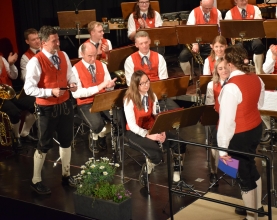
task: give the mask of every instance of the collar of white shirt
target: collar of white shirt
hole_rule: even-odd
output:
[[[88,63],[82,59],[83,64],[85,65],[86,69],[88,69],[90,65],[93,65],[95,68],[95,63],[91,64]]]
[[[139,54],[142,59],[145,55],[149,60],[150,54],[150,49],[149,51],[146,55],[142,54],[139,50]]]

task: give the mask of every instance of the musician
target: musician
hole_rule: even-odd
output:
[[[214,105],[216,112],[217,110],[218,113],[219,109],[218,97],[223,86],[225,81],[227,80],[230,74],[227,70],[225,64],[224,58],[221,55],[215,62],[212,81],[208,83],[207,88],[205,103],[205,105]],[[210,160],[210,183],[212,184],[216,184],[213,186],[218,186],[218,181],[217,183],[215,183],[218,178],[217,177],[217,171],[219,155],[217,150],[213,149],[211,149]],[[212,137],[211,141],[213,146],[217,146],[216,136],[217,134],[217,129],[215,125],[209,125],[211,126],[206,126],[210,133]]]
[[[40,39],[38,35],[38,31],[34,28],[30,28],[24,31],[24,35],[25,41],[29,46],[28,50],[22,55],[20,62],[21,74],[21,78],[23,82],[25,82],[26,72],[26,66],[29,61],[36,53],[40,52],[41,48],[41,43]],[[35,97],[31,96],[25,96],[19,99],[23,99],[19,101],[25,101],[29,103],[33,109],[33,112],[29,113],[29,111],[25,116],[25,122],[24,122],[20,136],[21,142],[36,142],[39,140],[38,139],[31,135],[30,132],[31,129],[36,120],[34,114],[34,109]]]
[[[228,11],[227,12],[225,16],[225,20],[239,20],[250,19],[248,20],[257,19],[262,19],[261,11],[258,7],[254,5],[248,4],[248,0],[235,0],[233,1],[237,4],[233,8]],[[253,59],[255,66],[255,70],[257,74],[262,74],[262,68],[264,56],[263,54],[265,50],[265,48],[261,40],[257,38],[255,39],[243,39],[243,43],[239,38],[235,43],[240,45],[244,47],[248,52],[254,53],[253,58]]]
[[[276,63],[277,55],[277,46],[275,45],[271,45],[267,52],[265,62],[263,65],[263,70],[265,74],[277,74],[277,61]],[[261,139],[260,143],[265,144],[270,142],[271,138],[271,136],[269,132],[265,132],[264,136]],[[262,115],[261,117],[266,127],[266,129],[270,129],[271,128],[270,123],[270,118],[271,117]]]
[[[133,41],[137,30],[144,28],[152,28],[162,26],[163,22],[159,13],[153,9],[149,0],[138,0],[136,1],[135,12],[131,13],[128,19],[128,37]]]
[[[174,154],[178,154],[178,144],[167,141],[166,138],[177,138],[169,132],[163,132],[159,134],[148,134],[148,131],[152,126],[154,122],[154,117],[159,111],[158,105],[158,101],[156,96],[151,89],[150,84],[150,79],[148,75],[141,70],[136,70],[132,75],[129,88],[126,92],[124,99],[124,110],[127,122],[126,129],[127,129],[126,136],[129,140],[131,147],[137,150],[146,154],[146,164],[143,165],[139,178],[140,183],[144,188],[146,185],[147,175],[150,174],[154,167],[159,164],[162,160],[162,152],[158,143],[162,143],[164,148],[167,149],[171,145],[173,145]],[[180,175],[178,167],[174,172],[173,177],[173,181],[176,182],[180,180]],[[184,160],[184,153],[185,155],[186,148],[185,144],[180,144],[180,151]],[[148,173],[147,174],[146,167],[147,166]]]
[[[219,104],[219,121],[217,137],[218,146],[224,148],[255,154],[260,140],[262,130],[262,126],[260,114],[258,108],[262,106],[264,101],[264,84],[261,79],[254,74],[249,73],[248,58],[246,50],[240,46],[232,46],[225,49],[225,57],[227,68],[230,72],[230,76],[227,83],[223,88],[218,98]],[[225,164],[233,158],[239,160],[239,164],[237,182],[239,184],[245,206],[250,208],[262,210],[261,201],[261,194],[262,186],[260,174],[258,173],[254,157],[230,153],[223,151],[219,151],[220,158],[222,159]],[[247,215],[246,219],[250,220],[257,216],[252,213],[247,211]]]
[[[53,138],[55,131],[57,134],[57,138],[60,145],[59,149],[62,165],[62,184],[76,187],[76,183],[74,179],[70,174],[71,144],[73,137],[73,125],[74,113],[72,103],[69,98],[70,96],[68,89],[73,92],[77,90],[76,80],[72,71],[70,61],[66,53],[59,50],[59,37],[56,30],[50,26],[42,26],[40,29],[39,34],[42,45],[42,51],[31,58],[26,67],[26,80],[24,86],[25,94],[37,97],[36,98],[36,109],[38,117],[38,127],[39,141],[34,156],[34,171],[31,186],[32,189],[39,194],[50,194],[51,190],[42,183],[41,172],[47,152],[53,147]]]
[[[224,51],[227,47],[227,40],[221,35],[217,36],[216,36],[211,45],[212,50],[211,51],[210,55],[205,59],[204,64],[203,71],[203,75],[212,75],[212,73],[213,73],[216,60],[224,56]]]
[[[104,38],[104,36],[103,25],[99,22],[93,21],[88,24],[88,31],[90,35],[90,38],[85,42],[91,42],[96,47],[97,51],[98,59],[101,60],[101,59],[106,60],[108,59],[108,54],[111,49],[112,51],[112,45],[110,40]],[[82,58],[81,46],[80,45],[78,52],[79,56],[77,57]]]
[[[90,109],[93,103],[95,94],[104,92],[107,90],[111,90],[115,85],[116,77],[112,81],[106,65],[105,64],[97,60],[96,61],[97,51],[95,46],[89,42],[85,42],[81,47],[82,60],[75,64],[72,70],[77,80],[78,90],[72,93],[73,97],[77,99],[77,109],[79,114],[84,121],[86,121],[93,133],[97,135],[97,145],[94,150],[95,153],[99,153],[97,147],[103,149],[107,148],[105,132],[106,131],[105,124],[106,126],[105,118],[101,116],[102,113],[109,117],[109,112],[107,111],[100,112],[94,113],[90,113]]]
[[[213,6],[214,4],[214,0],[203,0],[201,1],[200,2],[200,6],[191,11],[191,13],[190,13],[187,21],[187,25],[189,25],[218,24],[219,26],[219,21],[222,20],[222,16],[220,11]],[[183,71],[185,75],[189,75],[192,76],[191,69],[190,61],[192,57],[192,52],[195,53],[199,53],[200,51],[200,54],[203,60],[207,57],[209,56],[211,49],[210,44],[200,44],[200,48],[198,44],[199,43],[193,43],[192,47],[192,51],[191,51],[186,47],[182,50],[179,56],[179,58],[180,66]]]
[[[148,33],[144,31],[140,31],[135,34],[134,40],[135,38],[135,45],[138,49],[138,51],[130,55],[125,61],[124,67],[126,79],[126,82],[129,87],[130,81],[133,73],[138,70],[143,70],[148,76],[151,81],[166,79],[168,78],[167,66],[165,60],[163,56],[156,52],[151,50],[150,49],[151,40]],[[174,109],[180,107],[170,98],[166,99],[166,103],[162,100],[159,101],[162,111],[165,107],[168,109]]]

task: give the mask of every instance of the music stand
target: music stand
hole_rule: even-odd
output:
[[[122,2],[121,5],[122,15],[124,20],[127,20],[130,14],[134,12],[135,7],[137,3],[138,2]],[[155,11],[160,12],[159,1],[150,1],[150,3],[152,7]]]
[[[199,78],[199,86],[201,93],[202,94],[206,94],[207,88],[208,83],[211,82],[212,78],[212,76],[206,75],[201,75]]]
[[[267,47],[267,39],[270,38],[277,38],[277,19],[268,19],[263,22],[264,32],[265,30],[266,44],[266,49]]]
[[[204,110],[205,106],[196,106],[198,107],[194,107],[186,109],[181,110],[179,109],[175,111],[162,112],[157,116],[155,121],[152,127],[149,131],[149,135],[150,134],[160,133],[165,131],[176,130],[177,135],[179,140],[179,130],[180,128],[189,126],[194,125],[198,122]],[[169,199],[170,211],[171,219],[173,219],[172,203],[171,192],[172,185],[171,178],[172,174],[171,173],[171,155],[169,149],[168,148],[167,153],[168,181]],[[199,195],[199,193],[198,193],[191,188],[180,178],[180,180],[176,187],[177,188],[181,190],[182,190],[182,186],[185,185],[193,192]],[[167,139],[170,141],[175,141],[177,140],[171,139]],[[179,153],[180,151],[180,144],[178,143]],[[181,167],[180,168],[180,176],[181,174]],[[181,165],[180,161],[179,160],[180,167]]]
[[[90,110],[91,113],[105,111],[105,110],[109,110],[111,122],[111,135],[112,139],[111,144],[112,142],[113,156],[113,162],[115,163],[117,162],[117,158],[116,154],[119,150],[120,152],[119,141],[119,137],[114,136],[114,127],[116,123],[114,123],[113,112],[112,110],[123,106],[123,98],[127,89],[116,89],[116,90],[104,92],[104,93],[95,94],[93,104]],[[119,132],[119,128],[117,123],[117,129]],[[121,161],[121,152],[119,155]]]
[[[226,38],[242,38],[240,39],[249,38],[264,38],[265,34],[263,24],[263,20],[253,19],[255,20],[221,20],[220,23],[221,34]]]
[[[261,78],[265,85],[265,90],[276,90],[277,88],[277,75],[273,74],[257,74],[257,76],[259,76]]]

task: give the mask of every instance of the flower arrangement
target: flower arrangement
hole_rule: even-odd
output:
[[[93,159],[95,158],[89,158],[89,161],[86,162],[85,165],[81,166],[82,170],[79,174],[74,177],[78,184],[76,194],[82,195],[105,200],[109,200],[114,202],[119,203],[127,199],[131,196],[130,192],[124,188],[123,184],[111,184],[112,180],[114,179],[114,175],[117,167],[120,165],[116,163],[110,163],[110,159],[103,157],[98,160]]]

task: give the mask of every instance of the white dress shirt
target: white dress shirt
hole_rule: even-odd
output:
[[[43,98],[52,97],[52,89],[54,88],[39,88],[38,85],[41,75],[42,72],[40,64],[37,58],[33,57],[27,64],[26,69],[26,78],[24,86],[25,93],[28,95]],[[64,52],[63,51],[67,64],[67,80],[68,84],[75,83],[76,83],[76,80],[74,75],[72,71],[72,68],[71,63],[66,53]],[[42,49],[42,51],[49,60],[53,63],[52,59],[50,58],[54,55],[44,50],[46,49]],[[58,68],[57,65],[53,65],[57,68]],[[58,56],[57,52],[54,54]]]
[[[214,91],[213,89],[214,83],[213,81],[210,81],[207,86],[206,96],[205,105],[213,105],[215,104]],[[225,80],[220,80],[221,87],[223,85],[224,81]]]
[[[29,58],[24,54],[23,54],[20,61],[21,74],[21,78],[23,82],[25,82],[26,74],[26,66],[29,61]],[[38,49],[34,49],[30,47],[30,49],[35,55],[37,50]]]
[[[127,123],[129,127],[132,132],[143,137],[145,137],[148,131],[148,130],[142,128],[137,125],[134,110],[134,104],[132,100],[129,101],[127,105],[127,99],[125,99],[124,104],[124,110],[126,118]],[[153,104],[152,114],[155,115],[156,115],[156,103],[158,103],[158,101],[156,96],[154,93],[155,99],[155,100]],[[141,100],[143,99],[143,95],[141,95]],[[148,94],[145,95],[148,96]]]
[[[238,86],[233,83],[227,83],[222,89],[218,99],[220,105],[219,120],[218,130],[217,137],[218,146],[227,149],[232,138],[235,132],[236,125],[235,120],[237,110],[237,106],[242,102],[242,94]],[[261,91],[258,103],[257,102],[259,110],[263,106],[264,100],[264,83],[260,78],[261,84]],[[238,70],[234,70],[230,75],[229,79],[235,76],[240,75],[246,74]],[[226,155],[226,152],[222,151],[219,151],[220,156]]]
[[[263,70],[265,74],[270,74],[274,72],[274,68],[276,60],[275,61],[272,57],[272,52],[269,48],[266,55],[265,63],[263,65]]]
[[[189,15],[187,22],[187,25],[197,25],[196,22],[194,11],[195,10],[192,10]],[[221,12],[217,9],[218,16],[217,20],[217,24],[219,25],[219,21],[222,20],[222,16]],[[204,13],[202,9],[202,6],[200,6],[201,9],[203,13],[203,17],[204,15]],[[207,14],[210,15],[210,13]]]
[[[262,19],[262,17],[260,9],[256,6],[254,5],[255,14],[253,19]],[[228,10],[225,16],[224,20],[230,20],[232,19],[232,15],[231,10]],[[241,13],[242,9],[243,8],[240,8],[237,6],[240,13]]]
[[[80,98],[89,97],[99,92],[98,87],[99,86],[94,86],[87,88],[83,88],[81,80],[80,80],[78,72],[75,66],[72,69],[73,72],[75,76],[77,83],[77,87],[78,89],[74,92],[72,92],[73,97],[76,98]],[[109,80],[111,80],[111,77],[108,71],[106,64],[105,64],[101,62],[102,65],[105,73],[104,77],[104,81]],[[82,59],[83,64],[85,65],[86,69],[88,69],[90,64],[86,62]],[[95,68],[95,73],[97,73],[96,65],[94,63],[93,65]]]
[[[134,32],[136,32],[136,28],[135,21],[133,15],[133,13],[131,13],[128,19],[128,37]],[[155,13],[155,27],[159,27],[162,26],[163,22],[160,15],[156,10]],[[147,12],[143,12],[141,10],[140,14],[142,15],[144,13],[147,15]]]
[[[127,85],[129,86],[130,84],[131,77],[134,72],[134,63],[132,59],[131,54],[125,61],[124,67],[126,80]],[[158,70],[158,76],[160,80],[162,79],[166,79],[168,78],[168,74],[167,69],[166,62],[163,56],[159,54],[158,55],[158,63],[159,61]],[[150,54],[150,49],[149,52],[145,55],[143,55],[139,50],[138,52],[141,58],[144,56],[147,56],[149,60]]]
[[[8,76],[9,76],[10,79],[16,79],[18,76],[18,72],[17,68],[14,64],[12,65],[9,64],[7,60],[3,57],[1,55],[2,60],[4,64],[4,66]],[[0,76],[2,73],[2,69],[0,69]]]
[[[110,40],[106,39],[108,44],[109,50],[112,50],[112,45]],[[78,50],[78,57],[81,58],[82,58],[81,51],[81,46],[82,46],[81,44]],[[97,43],[93,42],[90,38],[90,42],[95,45]],[[100,40],[99,43],[100,45],[102,42],[102,40]]]

